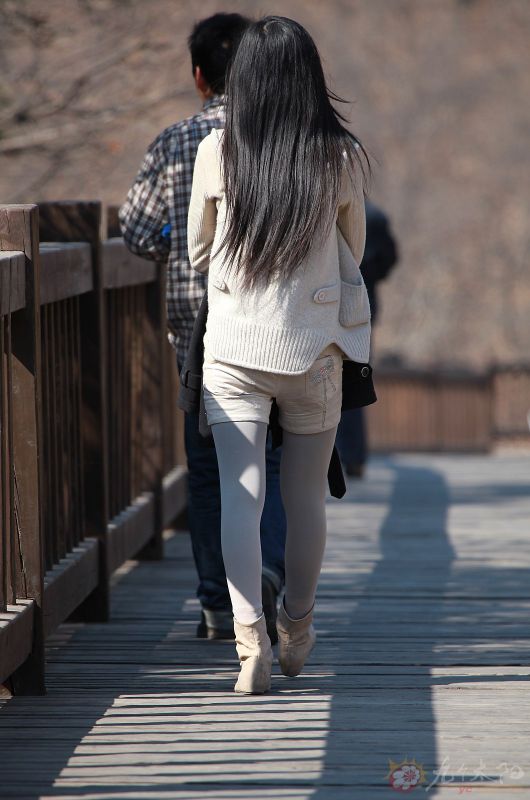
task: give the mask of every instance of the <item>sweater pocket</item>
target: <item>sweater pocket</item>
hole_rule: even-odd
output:
[[[341,280],[341,291],[339,309],[339,322],[341,326],[346,327],[355,327],[354,326],[367,323],[370,319],[371,315],[368,294],[363,280],[358,284],[352,284]]]
[[[338,283],[334,283],[334,284],[322,287],[316,290],[313,295],[313,301],[318,304],[335,302],[339,300],[340,292]]]

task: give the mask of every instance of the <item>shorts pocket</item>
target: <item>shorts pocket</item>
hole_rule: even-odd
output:
[[[338,380],[341,375],[342,365],[342,356],[330,353],[326,353],[319,356],[305,374],[306,395],[315,398],[321,399],[325,397],[328,388],[333,392],[337,391],[338,385]]]
[[[369,300],[367,290],[364,281],[359,284],[351,284],[341,280],[341,292],[339,308],[339,322],[342,327],[351,327],[366,323],[370,320],[371,316]]]
[[[336,424],[337,408],[340,417],[342,374],[342,355],[328,352],[319,356],[305,374],[306,384],[306,392],[304,405],[308,418],[313,420],[313,424],[318,424],[318,429],[323,430]]]

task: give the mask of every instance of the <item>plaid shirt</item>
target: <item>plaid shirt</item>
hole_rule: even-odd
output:
[[[189,346],[193,326],[207,282],[207,276],[196,272],[190,267],[187,245],[187,218],[192,186],[194,163],[199,144],[214,128],[224,128],[224,96],[216,95],[205,102],[200,113],[166,128],[150,145],[138,174],[119,213],[120,225],[127,247],[133,252],[145,258],[168,261],[167,298],[168,338],[176,350],[179,363],[183,363]],[[163,235],[164,226],[169,226],[169,235]]]

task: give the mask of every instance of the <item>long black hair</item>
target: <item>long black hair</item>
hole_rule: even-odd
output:
[[[281,16],[268,16],[248,26],[243,36],[228,72],[226,103],[226,122],[221,151],[223,176],[227,205],[227,224],[221,247],[225,247],[229,259],[242,276],[243,285],[249,287],[264,279],[267,284],[274,275],[284,279],[293,274],[316,241],[328,233],[335,218],[343,168],[360,169],[364,179],[370,171],[369,159],[359,140],[344,127],[345,118],[332,106],[331,101],[345,102],[327,89],[318,51],[311,37],[299,23]]]

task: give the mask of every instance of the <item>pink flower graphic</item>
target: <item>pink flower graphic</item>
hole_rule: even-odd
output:
[[[389,761],[390,769],[387,777],[392,788],[397,791],[404,792],[408,792],[425,781],[425,773],[421,765],[416,762],[415,759],[409,760],[408,759],[400,763]]]

